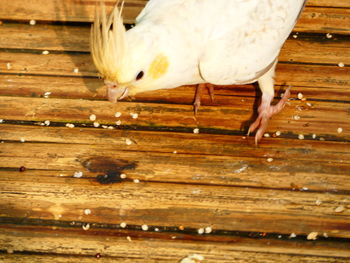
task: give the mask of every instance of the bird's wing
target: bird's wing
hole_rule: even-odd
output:
[[[208,35],[204,38],[205,40],[204,52],[200,58],[199,65],[202,78],[207,82],[223,85],[253,82],[267,71],[273,64],[276,59],[283,44],[293,28],[305,2],[304,0],[219,0],[203,7],[207,9],[202,11],[207,14],[202,21],[204,27],[213,27],[209,30],[206,30]]]

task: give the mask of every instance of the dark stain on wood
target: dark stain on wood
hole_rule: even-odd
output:
[[[102,173],[97,176],[95,180],[101,184],[108,184],[119,183],[123,181],[121,175],[124,170],[134,170],[137,166],[136,162],[131,162],[126,160],[120,159],[114,159],[106,157],[92,157],[88,159],[81,162],[83,166],[91,172]]]

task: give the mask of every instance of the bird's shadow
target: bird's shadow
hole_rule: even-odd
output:
[[[253,107],[252,113],[248,120],[245,121],[241,123],[240,130],[244,132],[245,133],[247,133],[249,128],[250,124],[254,122],[258,116],[258,108],[260,104],[262,95],[261,91],[257,82],[256,82],[252,84],[254,89],[255,89],[255,94],[256,94],[254,102]]]

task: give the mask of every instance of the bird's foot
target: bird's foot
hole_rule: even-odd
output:
[[[271,103],[273,96],[263,94],[262,99],[261,105],[260,105],[258,110],[259,114],[257,118],[250,126],[248,131],[248,135],[252,132],[254,132],[258,127],[258,129],[255,136],[255,144],[257,145],[258,143],[261,139],[268,125],[268,122],[270,118],[274,115],[278,113],[284,108],[285,104],[290,96],[290,89],[288,88],[281,99],[277,104],[272,106]]]
[[[211,99],[211,102],[214,102],[214,87],[212,84],[206,83],[204,84],[198,84],[197,88],[196,89],[195,97],[193,105],[194,105],[194,114],[197,115],[198,110],[201,104],[201,99],[203,88],[207,88]]]

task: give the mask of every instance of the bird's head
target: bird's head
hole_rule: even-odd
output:
[[[118,9],[117,4],[111,14],[107,17],[104,5],[101,5],[100,10],[96,9],[95,21],[91,29],[91,37],[90,41],[92,58],[96,67],[100,73],[107,88],[107,94],[110,101],[115,103],[120,100],[129,95],[134,95],[140,92],[157,89],[158,80],[168,71],[169,64],[168,59],[164,54],[150,52],[150,41],[143,41],[142,36],[136,38],[137,34],[131,34],[127,35],[121,15],[122,7]]]

